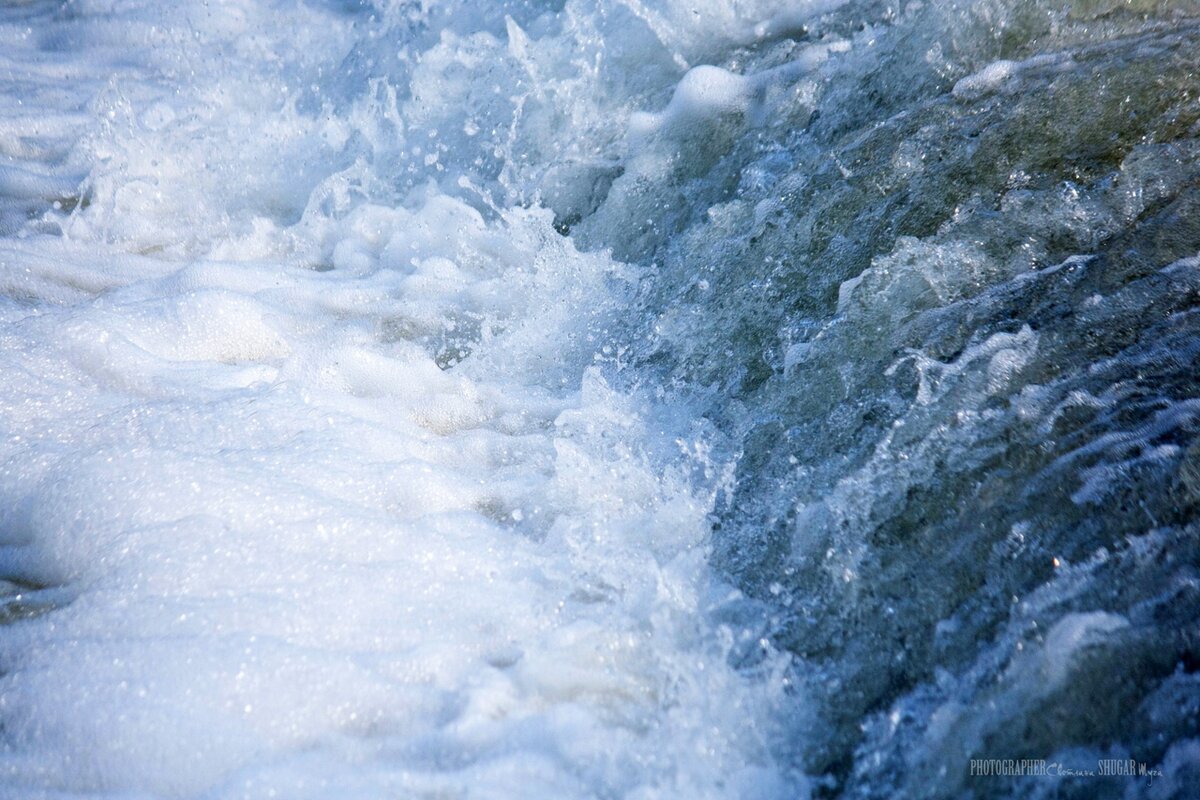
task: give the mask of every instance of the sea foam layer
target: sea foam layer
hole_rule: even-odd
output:
[[[7,4],[0,13],[0,797],[20,798],[739,797],[1185,797],[1199,778],[1200,314],[1200,23],[1194,3],[814,0],[284,1],[76,0]],[[970,776],[971,758],[1056,760],[1081,771],[1108,757],[1150,765],[1157,780]]]

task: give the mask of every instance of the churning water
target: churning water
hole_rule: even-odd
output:
[[[1200,765],[1200,5],[1184,0],[253,0],[9,0],[0,7],[0,796],[7,798],[404,798],[1199,797]],[[1085,771],[1108,757],[1149,765],[1155,777],[970,775],[971,759],[1038,759]]]

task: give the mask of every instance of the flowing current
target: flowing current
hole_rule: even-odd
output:
[[[1033,797],[1200,798],[1200,5],[1164,0],[8,0],[0,19],[0,798],[119,799]],[[972,759],[1042,760],[1079,773],[973,775]],[[1150,778],[1085,774],[1113,761],[1148,766]]]

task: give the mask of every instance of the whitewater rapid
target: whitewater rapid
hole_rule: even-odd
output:
[[[0,7],[0,798],[544,798],[1066,797],[1187,798],[1200,778],[1200,444],[1200,10],[1191,2],[887,2],[872,0],[309,0],[34,0]],[[971,759],[1135,760],[1159,769],[1159,781],[971,777]]]
[[[515,149],[508,126],[544,90],[513,17],[490,11],[476,33],[468,11],[274,4],[45,3],[4,9],[4,210],[2,336],[2,564],[8,620],[2,639],[0,793],[7,797],[402,797],[777,796],[789,783],[769,752],[772,698],[783,689],[778,665],[742,676],[726,660],[739,631],[708,616],[738,593],[714,577],[705,562],[712,487],[688,473],[702,467],[703,432],[654,406],[652,398],[611,388],[601,373],[619,358],[608,342],[640,273],[602,253],[583,254],[554,230],[552,213],[515,203]],[[370,73],[373,59],[398,58],[405,66],[378,78]],[[507,75],[459,75],[487,60]]]

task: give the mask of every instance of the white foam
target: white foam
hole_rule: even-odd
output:
[[[1059,54],[1041,54],[1018,62],[1003,59],[992,62],[980,70],[957,81],[951,91],[954,96],[961,99],[974,99],[993,92],[1010,92],[1018,83],[1023,72],[1035,69],[1051,67],[1064,68],[1072,63],[1069,57]]]
[[[644,397],[615,390],[592,365],[639,274],[604,254],[581,254],[553,229],[549,212],[497,206],[498,187],[532,186],[541,172],[514,154],[522,139],[480,125],[481,106],[458,103],[447,76],[463,66],[485,72],[501,32],[461,33],[470,11],[413,57],[412,85],[345,85],[326,71],[386,54],[381,22],[312,5],[283,26],[270,3],[171,4],[80,3],[78,17],[37,19],[98,74],[79,83],[28,55],[29,69],[63,89],[59,144],[87,177],[15,167],[3,177],[26,199],[74,190],[85,203],[43,215],[0,244],[0,371],[0,565],[9,579],[53,586],[55,610],[6,627],[0,640],[0,794],[7,796],[381,797],[466,793],[474,797],[658,797],[795,796],[804,789],[775,766],[767,747],[780,686],[777,657],[750,676],[728,665],[729,636],[706,613],[727,594],[705,562],[712,487],[695,487],[680,461],[680,445],[699,453],[685,420],[670,420]],[[675,91],[681,115],[741,102],[738,76],[699,67]],[[672,28],[687,59],[728,43],[715,21]],[[523,103],[535,118],[538,92],[568,90],[572,75],[499,100],[495,118],[514,129]],[[522,35],[550,37],[551,24],[509,21],[506,59],[529,62]],[[477,140],[490,138],[511,166],[502,174],[472,167]],[[602,23],[588,3],[569,4],[576,22]],[[692,18],[668,3],[656,19]],[[615,142],[622,118],[596,140]],[[418,112],[424,98],[454,101]]]

